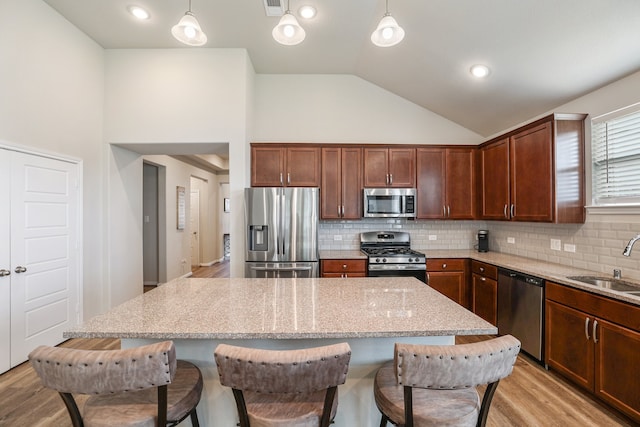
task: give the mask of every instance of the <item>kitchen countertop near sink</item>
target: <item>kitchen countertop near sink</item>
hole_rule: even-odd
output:
[[[594,276],[603,277],[607,274],[599,272],[522,257],[514,255],[495,252],[480,253],[474,250],[430,250],[417,247],[412,248],[425,253],[427,259],[440,258],[467,258],[532,275],[550,281],[583,290],[640,306],[640,295],[635,295],[599,287],[567,278],[569,276]],[[353,250],[337,251],[330,251],[333,258],[349,259],[349,254],[355,253],[359,259],[362,253]],[[623,280],[636,284],[640,287],[640,282],[623,278]],[[321,251],[320,259],[330,259],[321,257],[325,251]]]

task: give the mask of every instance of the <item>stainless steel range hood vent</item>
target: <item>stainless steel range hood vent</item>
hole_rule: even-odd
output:
[[[284,0],[263,0],[265,11],[267,16],[282,16],[285,11]]]

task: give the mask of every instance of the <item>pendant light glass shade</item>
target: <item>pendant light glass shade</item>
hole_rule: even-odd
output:
[[[202,30],[197,20],[191,11],[191,2],[189,2],[189,9],[176,25],[172,27],[171,33],[178,41],[191,46],[203,46],[207,41],[207,36]]]
[[[389,47],[397,44],[402,41],[405,35],[403,28],[399,26],[395,19],[391,16],[388,10],[388,0],[386,1],[386,12],[385,14],[379,23],[375,31],[372,33],[371,38],[372,43],[380,47]]]
[[[280,20],[277,26],[272,31],[273,38],[279,43],[285,45],[296,45],[302,42],[305,38],[306,34],[304,29],[299,24],[296,19],[288,9]]]

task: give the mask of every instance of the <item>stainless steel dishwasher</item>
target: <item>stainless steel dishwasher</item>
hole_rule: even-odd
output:
[[[524,351],[541,362],[543,361],[544,313],[544,280],[539,278],[517,272],[499,268],[498,279],[497,312],[497,320],[498,332],[502,335],[511,334],[520,340]]]

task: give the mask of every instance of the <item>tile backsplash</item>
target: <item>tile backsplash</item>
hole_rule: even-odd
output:
[[[640,232],[640,215],[588,215],[586,224],[554,224],[489,221],[432,221],[397,219],[366,219],[355,221],[321,221],[319,231],[319,249],[324,250],[353,250],[359,248],[359,236],[361,232],[381,230],[401,230],[411,233],[412,248],[425,251],[439,249],[473,249],[477,243],[476,236],[478,230],[483,229],[489,230],[489,250],[521,256],[534,259],[596,271],[611,276],[614,268],[621,269],[623,277],[640,280],[640,241],[630,257],[623,256],[622,252],[628,241]],[[552,238],[559,246],[561,250],[551,249]]]

